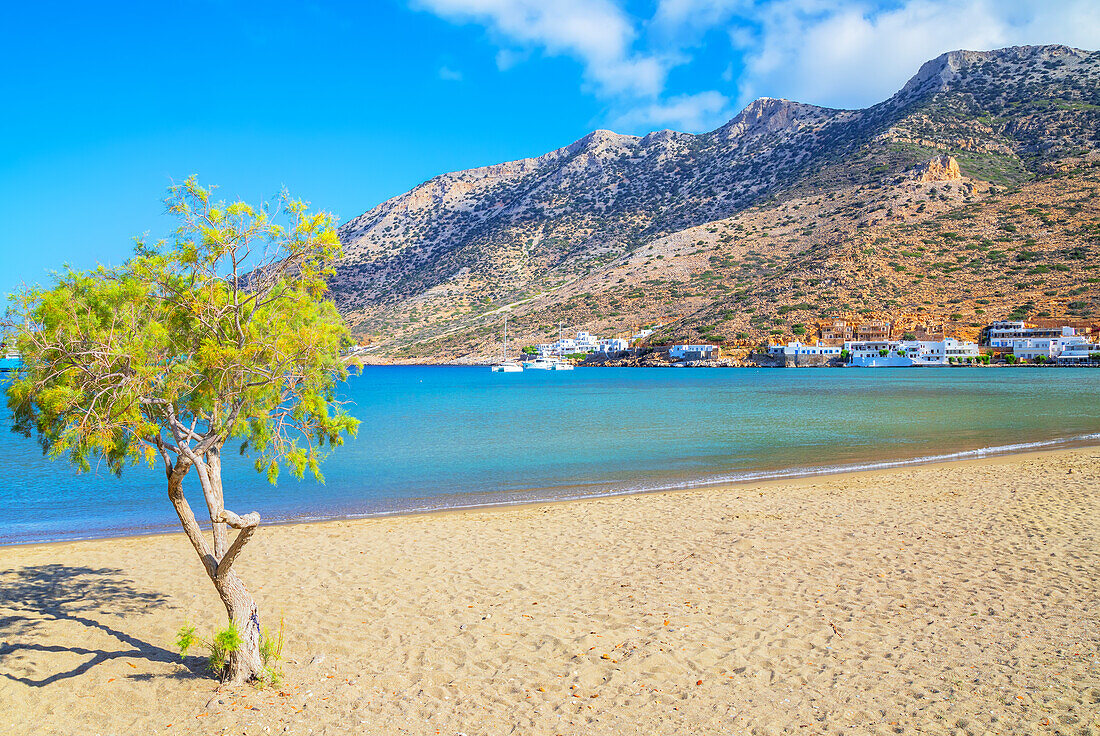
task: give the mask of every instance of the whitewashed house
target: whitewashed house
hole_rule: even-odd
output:
[[[671,346],[669,353],[670,358],[678,360],[704,360],[717,356],[719,346],[707,344],[684,344]]]
[[[988,328],[988,338],[990,347],[1015,349],[1016,345],[1028,340],[1069,338],[1077,335],[1074,327],[1066,326],[1052,328],[1030,327],[1023,321],[1004,320],[991,322]],[[1022,347],[1029,347],[1024,343]]]
[[[769,345],[768,350],[768,355],[779,356],[812,355],[821,355],[827,358],[840,357],[843,348],[837,346],[829,346],[823,345],[819,342],[815,345],[807,345],[797,341],[790,342],[785,345]]]
[[[556,342],[539,344],[537,348],[540,355],[545,356],[596,352],[599,348],[600,342],[596,336],[586,331],[577,332],[577,338],[564,338]]]
[[[629,340],[622,338],[609,338],[599,340],[596,352],[607,354],[611,354],[623,351],[629,349]]]
[[[850,355],[849,364],[856,367],[889,367],[942,366],[957,362],[975,361],[981,353],[976,343],[962,342],[952,338],[947,338],[941,341],[849,341],[844,344]]]
[[[1069,347],[1089,343],[1084,336],[1071,335],[1064,337],[1025,338],[1017,338],[1009,341],[1012,352],[1017,358],[1028,360],[1034,360],[1039,357],[1049,360],[1055,360]]]
[[[1100,343],[1090,343],[1083,341],[1064,345],[1061,351],[1056,357],[1056,361],[1061,364],[1100,363]]]

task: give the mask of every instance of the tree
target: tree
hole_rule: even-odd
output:
[[[225,443],[238,440],[273,485],[282,466],[301,478],[307,469],[320,478],[319,459],[358,427],[335,397],[335,384],[348,375],[339,347],[347,329],[326,293],[325,279],[339,250],[333,218],[283,194],[276,202],[254,208],[242,202],[217,202],[193,178],[170,188],[166,205],[179,224],[171,240],[151,244],[139,239],[134,256],[121,267],[60,273],[51,288],[31,288],[16,296],[5,320],[23,357],[23,366],[8,389],[15,430],[37,438],[47,456],[67,459],[82,471],[101,460],[116,474],[140,460],[164,466],[169,501],[222,601],[241,644],[229,657],[222,677],[236,684],[262,676],[257,605],[232,566],[261,522],[258,512],[239,515],[225,507],[221,470]],[[208,539],[184,495],[182,481],[193,468],[199,480],[211,525]],[[239,530],[231,542],[228,527]]]

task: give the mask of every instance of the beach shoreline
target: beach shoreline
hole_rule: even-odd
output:
[[[498,501],[479,501],[465,504],[403,510],[336,514],[318,518],[262,519],[263,527],[273,527],[455,513],[500,509],[521,508],[538,505],[583,502],[601,499],[708,489],[727,490],[731,488],[804,479],[882,472],[902,468],[975,461],[987,459],[1100,447],[1100,435],[1086,435],[1078,437],[1022,443],[1013,445],[966,450],[938,455],[862,462],[846,465],[752,471],[745,471],[745,478],[715,480],[704,477],[693,480],[674,481],[665,486],[582,492],[572,495],[560,495],[561,489],[522,489],[499,494],[511,497]],[[176,534],[180,530],[169,527],[145,532],[124,531],[117,534],[94,533],[84,536],[14,542],[0,542],[0,548],[72,543],[99,540],[153,537]],[[528,494],[537,494],[544,491],[546,495],[533,498],[516,498]],[[199,522],[205,531],[209,531],[209,523],[200,517]],[[469,493],[468,496],[487,496],[492,494]]]
[[[826,475],[556,502],[262,527],[238,563],[269,627],[288,626],[284,681],[277,689],[217,688],[194,656],[182,662],[170,644],[184,623],[208,632],[221,624],[220,603],[182,533],[0,547],[0,701],[12,704],[0,733],[242,733],[583,734],[876,733],[1053,733],[1099,727],[1096,704],[1100,699],[1100,445]]]

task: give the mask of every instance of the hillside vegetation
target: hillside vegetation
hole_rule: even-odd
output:
[[[343,225],[340,232],[346,254],[331,285],[338,304],[377,356],[402,360],[481,360],[495,353],[504,311],[517,341],[531,344],[557,335],[557,322],[603,335],[624,334],[643,324],[662,323],[655,340],[704,339],[733,345],[801,336],[816,319],[845,316],[942,323],[964,337],[987,320],[1011,316],[1096,317],[1100,312],[1100,204],[1100,54],[1057,45],[982,52],[956,51],[930,61],[892,98],[865,110],[833,110],[777,99],[759,99],[719,129],[699,136],[662,130],[640,138],[599,131],[541,157],[441,175]]]

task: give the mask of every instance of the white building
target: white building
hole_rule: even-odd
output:
[[[1083,341],[1064,345],[1061,351],[1055,359],[1060,364],[1100,363],[1100,343],[1090,343]]]
[[[576,338],[565,338],[552,343],[544,343],[537,346],[540,355],[545,356],[595,352],[599,349],[600,341],[597,337],[587,331],[579,331]]]
[[[978,346],[974,343],[960,341],[950,338],[940,341],[847,341],[844,347],[850,354],[849,364],[858,367],[891,367],[936,366],[948,365],[954,362],[974,362],[980,354]]]
[[[1028,327],[1024,321],[996,321],[989,324],[988,332],[989,346],[1000,348],[1014,348],[1019,341],[1027,340],[1073,337],[1076,333],[1073,327],[1065,326],[1058,328],[1050,328]]]
[[[574,342],[575,352],[593,352],[597,350],[599,345],[599,341],[597,337],[586,331],[579,331]]]
[[[797,341],[790,342],[785,345],[769,345],[768,350],[768,355],[779,356],[806,355],[821,355],[830,358],[840,356],[842,348],[835,346],[827,346],[823,345],[819,342],[815,345],[807,345]]]
[[[1013,354],[1018,358],[1026,360],[1034,360],[1039,357],[1049,360],[1058,358],[1067,348],[1078,345],[1088,344],[1086,339],[1082,336],[1071,335],[1066,337],[1049,338],[1015,338],[1008,341]],[[1068,330],[1072,332],[1072,328],[1063,328]]]
[[[706,344],[682,345],[672,345],[669,351],[669,356],[674,359],[703,360],[715,357],[719,346]]]
[[[609,338],[599,340],[596,352],[607,354],[617,353],[629,349],[629,340],[622,338]]]

